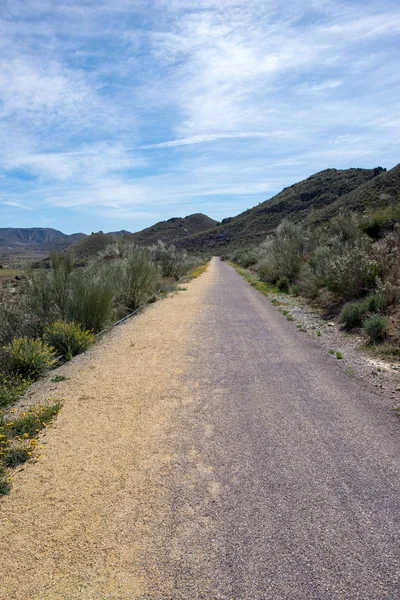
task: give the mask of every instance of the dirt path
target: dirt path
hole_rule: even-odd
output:
[[[54,428],[47,432],[42,462],[27,465],[15,478],[12,494],[1,503],[0,600],[331,600],[394,600],[399,597],[400,549],[400,427],[389,398],[372,393],[347,374],[313,340],[302,333],[228,265],[214,260],[204,275],[189,284],[186,291],[149,307],[142,315],[114,331],[91,352],[63,368],[71,380],[51,389],[53,384],[40,385],[35,395],[65,395],[66,401]]]
[[[148,580],[158,581],[157,566],[149,559],[148,550],[154,543],[154,527],[167,525],[158,522],[162,504],[170,505],[170,498],[158,487],[171,467],[171,457],[165,452],[165,424],[174,409],[190,401],[190,393],[183,386],[181,375],[189,359],[186,348],[195,343],[192,325],[202,312],[202,297],[211,280],[211,273],[189,283],[186,291],[150,306],[144,313],[116,329],[92,351],[61,370],[71,381],[58,384],[40,384],[35,392],[35,400],[40,401],[48,397],[65,397],[65,404],[53,428],[47,431],[42,461],[29,465],[14,476],[12,494],[0,501],[0,600],[78,600],[111,598],[120,600],[141,597],[148,589]],[[160,580],[160,588],[167,594],[169,582]]]

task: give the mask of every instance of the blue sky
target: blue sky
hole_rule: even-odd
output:
[[[371,2],[239,0],[2,0],[0,8],[0,227],[53,227],[66,232],[128,229],[134,232],[159,220],[201,211],[218,220],[260,203],[287,186],[325,168],[395,166],[399,159],[400,119],[400,6],[398,2]]]

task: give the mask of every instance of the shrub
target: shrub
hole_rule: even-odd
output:
[[[29,312],[29,308],[24,297],[22,297],[17,304],[5,303],[0,303],[0,347],[10,343],[14,337],[21,337],[26,335],[29,337],[35,337],[37,333],[37,328]]]
[[[16,374],[12,375],[7,375],[4,373],[0,373],[0,409],[5,407],[15,402],[21,397],[25,390],[30,384],[30,381],[25,379],[20,375]]]
[[[290,293],[295,296],[299,296],[299,285],[297,284],[293,284],[290,289]]]
[[[9,494],[9,493],[11,489],[11,484],[6,477],[6,472],[4,468],[0,464],[0,496]]]
[[[28,448],[12,448],[5,453],[3,460],[4,466],[8,468],[14,468],[19,465],[25,462],[30,459],[30,454]]]
[[[44,269],[41,269],[32,273],[30,278],[27,298],[30,309],[35,316],[37,320],[41,325],[50,323],[61,316],[54,301],[52,275],[52,273]]]
[[[236,251],[232,257],[232,262],[244,268],[248,268],[248,267],[256,264],[258,260],[258,253],[254,250],[249,249],[240,250]]]
[[[157,288],[159,280],[159,271],[146,250],[142,249],[136,249],[123,261],[119,268],[121,269],[121,288],[119,296],[119,300],[123,305],[126,310],[134,310],[143,304],[153,295]]]
[[[343,298],[348,299],[360,297],[367,291],[373,288],[375,283],[375,274],[373,269],[374,263],[369,259],[368,252],[357,246],[346,248],[341,255],[334,256],[329,263],[326,275],[326,285],[328,289]]]
[[[33,380],[37,379],[47,370],[56,363],[54,349],[39,339],[31,339],[26,337],[14,338],[10,344],[4,347],[4,350],[8,367],[11,372]]]
[[[343,308],[340,316],[340,320],[348,330],[356,327],[360,327],[363,321],[368,313],[376,313],[382,311],[386,306],[386,300],[384,296],[378,294],[374,294],[367,297],[362,301],[347,303]]]
[[[158,243],[153,245],[150,250],[153,261],[160,267],[162,276],[165,277],[172,277],[177,280],[185,274],[196,265],[197,259],[191,257],[184,251],[178,251],[174,245],[168,245],[160,241]]]
[[[356,327],[360,327],[365,316],[368,311],[367,303],[363,302],[352,302],[344,305],[340,316],[340,320],[344,325],[346,329],[351,329]]]
[[[299,286],[303,294],[307,297],[312,299],[316,299],[319,292],[319,288],[321,284],[319,279],[316,275],[311,267],[308,263],[304,263],[301,267],[298,282],[299,280]]]
[[[372,343],[379,342],[384,338],[387,328],[387,318],[382,315],[373,315],[363,321],[363,331],[369,338]]]
[[[74,322],[68,322],[57,321],[45,329],[43,337],[45,342],[54,348],[57,354],[68,360],[70,360],[74,356],[86,350],[94,342],[94,336],[91,332],[83,330],[80,325]]]
[[[61,254],[54,252],[51,255],[51,264],[52,268],[51,277],[51,290],[52,300],[58,311],[62,319],[65,319],[67,315],[70,287],[70,279],[74,266],[73,256],[69,253]]]
[[[368,312],[375,313],[382,311],[386,308],[387,303],[386,298],[382,295],[378,294],[374,294],[369,296],[365,299],[364,303],[367,308]]]
[[[113,306],[115,290],[113,282],[107,275],[106,271],[99,269],[95,271],[86,269],[74,272],[71,279],[70,295],[68,305],[67,316],[68,320],[78,323],[85,329],[97,332],[104,328],[111,320],[113,313]]]
[[[372,238],[376,239],[393,229],[396,223],[400,222],[400,203],[388,206],[383,208],[372,211],[368,216],[364,218],[360,225],[361,229]]]
[[[284,220],[277,228],[275,237],[270,238],[260,246],[259,250],[261,258],[258,271],[261,279],[267,282],[273,282],[280,278],[286,277],[289,281],[293,281],[299,273],[308,239],[308,232],[300,225]]]
[[[289,293],[290,285],[289,281],[287,277],[282,277],[278,279],[277,284],[276,284],[279,291],[283,293]]]

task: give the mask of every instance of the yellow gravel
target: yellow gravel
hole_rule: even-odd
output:
[[[160,485],[163,475],[168,475],[173,457],[165,453],[165,434],[173,410],[191,401],[181,375],[190,356],[185,349],[196,340],[190,339],[192,326],[202,313],[202,295],[212,282],[215,267],[213,262],[200,278],[189,283],[186,290],[150,306],[140,315],[117,328],[97,344],[95,348],[61,369],[71,380],[55,385],[48,380],[35,389],[34,400],[39,402],[50,396],[56,399],[65,398],[65,404],[53,427],[41,438],[45,445],[40,462],[27,464],[14,476],[12,493],[0,501],[0,600],[121,600],[147,597],[154,588],[166,596],[173,582],[158,577],[155,549],[157,545],[157,527],[165,526],[170,504],[169,492]]]

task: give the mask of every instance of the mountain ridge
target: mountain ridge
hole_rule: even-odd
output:
[[[9,227],[5,228],[0,228],[0,252],[4,253],[47,252],[53,250],[57,250],[61,251],[85,237],[87,235],[82,233],[66,234],[56,229],[35,227],[31,228],[14,228]]]
[[[220,223],[201,213],[196,213],[183,217],[175,217],[159,222],[138,232],[131,233],[126,230],[110,233],[99,232],[88,236],[82,233],[68,235],[52,228],[0,228],[0,253],[30,252],[69,249],[78,256],[88,257],[122,235],[134,243],[145,246],[153,244],[160,240],[191,252],[207,252],[224,251],[233,248],[255,246],[272,233],[285,217],[297,222],[305,222],[311,225],[317,225],[339,214],[351,212],[364,212],[385,206],[400,200],[400,164],[389,170],[379,167],[371,169],[353,168],[340,170],[336,169],[326,169],[288,187],[269,199],[235,216],[224,219]]]
[[[343,212],[361,212],[382,207],[396,200],[400,191],[400,164],[388,171],[381,167],[370,169],[353,168],[344,170],[326,169],[284,189],[273,197],[234,217],[222,220],[221,224],[205,233],[183,238],[178,243],[178,247],[191,251],[216,251],[257,245],[273,232],[285,217],[297,222],[306,222],[316,225]]]

